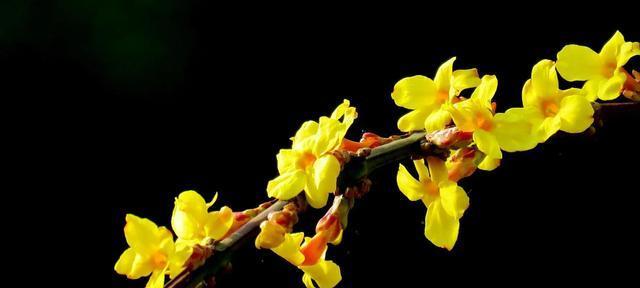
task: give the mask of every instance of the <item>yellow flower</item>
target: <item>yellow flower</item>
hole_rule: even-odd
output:
[[[301,243],[304,237],[304,233],[301,232],[297,233],[286,233],[284,242],[277,247],[272,249],[272,251],[292,264],[296,266],[304,272],[302,280],[307,288],[315,287],[313,283],[314,281],[320,288],[329,287],[335,287],[341,280],[341,275],[339,266],[332,261],[325,260],[326,248],[326,244],[325,242],[324,251],[318,261],[310,265],[302,265],[305,259],[304,254],[300,252]],[[311,241],[311,238],[307,237],[304,243]]]
[[[355,108],[351,106],[349,100],[344,100],[342,104],[337,107],[330,117],[320,117],[319,122],[308,121],[303,124],[292,139],[292,149],[281,149],[276,157],[278,169],[280,175],[267,183],[267,190],[269,197],[274,197],[281,200],[287,200],[294,197],[304,190],[307,202],[314,208],[320,208],[326,205],[329,193],[335,191],[337,178],[341,167],[336,157],[327,153],[339,147],[348,129],[357,116]]]
[[[172,278],[182,271],[183,265],[190,255],[190,250],[174,244],[173,236],[169,230],[164,227],[159,227],[151,221],[145,218],[140,218],[131,214],[127,214],[124,230],[126,241],[130,247],[121,255],[114,268],[117,273],[124,275],[131,279],[137,279],[152,274],[146,286],[147,288],[159,288],[163,287],[166,273],[169,272]]]
[[[230,208],[225,206],[220,209],[220,211],[208,212],[208,210],[215,202],[218,196],[217,192],[211,202],[206,203],[203,197],[195,191],[192,190],[183,192],[175,199],[175,203],[171,221],[172,227],[178,237],[178,242],[193,246],[207,238],[211,238],[217,240],[225,236],[231,227],[234,221],[234,215]]]
[[[640,43],[636,42],[625,42],[623,35],[617,30],[612,38],[604,45],[599,54],[588,47],[573,44],[564,46],[562,50],[557,54],[557,69],[560,75],[565,79],[569,81],[580,81],[587,80],[583,88],[586,91],[588,100],[593,101],[597,99],[606,100],[612,100],[618,97],[628,76],[626,71],[623,67],[631,57],[640,55]]]
[[[451,250],[454,246],[458,237],[459,227],[459,220],[463,215],[469,204],[469,199],[464,190],[454,182],[449,180],[446,166],[444,161],[434,157],[427,157],[428,168],[425,164],[423,160],[414,160],[414,165],[419,175],[419,180],[415,179],[401,163],[397,175],[397,183],[400,190],[410,201],[422,200],[427,208],[425,223],[425,235],[434,245]]]
[[[531,125],[526,117],[516,109],[510,109],[503,113],[493,114],[491,102],[497,88],[497,78],[491,74],[483,77],[470,98],[455,104],[444,105],[444,109],[450,112],[456,127],[464,132],[473,132],[473,139],[476,145],[486,156],[478,168],[485,170],[491,170],[496,168],[502,156],[501,149],[508,152],[523,151],[534,148],[537,143],[536,139],[531,133]]]
[[[456,57],[453,57],[441,65],[437,71],[434,80],[424,76],[420,75],[404,78],[397,82],[391,95],[396,105],[413,110],[400,118],[397,124],[400,130],[406,132],[425,129],[429,132],[442,129],[451,121],[450,115],[440,107],[445,103],[451,103],[460,93],[464,89],[475,87],[481,82],[476,69],[459,70],[453,71],[452,67]]]
[[[541,143],[545,141],[559,130],[571,133],[580,133],[587,129],[593,122],[593,117],[594,111],[590,103],[581,93],[580,89],[574,89],[560,90],[558,87],[558,80],[554,62],[550,60],[542,60],[533,67],[531,77],[524,85],[522,93],[522,99],[524,108],[518,108],[514,109],[526,115],[533,125],[533,132]]]

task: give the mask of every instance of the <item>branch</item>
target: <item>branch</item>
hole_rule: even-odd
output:
[[[450,147],[466,140],[468,136],[453,127],[427,134],[423,132],[415,132],[405,135],[399,139],[366,151],[366,153],[348,157],[338,178],[338,190],[336,194],[358,185],[372,173],[379,168],[402,161],[411,157],[424,157],[429,156],[446,157]],[[256,236],[260,232],[259,224],[268,219],[269,214],[280,211],[290,201],[278,201],[257,215],[232,234],[224,239],[211,244],[212,255],[205,260],[204,264],[190,271],[186,269],[175,278],[166,283],[165,288],[195,288],[202,282],[214,276],[229,263],[232,254]],[[629,110],[633,111],[640,108],[639,102],[626,102],[624,103],[600,103],[596,105],[601,112],[612,110]]]
[[[253,243],[248,239],[253,239],[260,231],[260,223],[266,220],[270,213],[279,211],[290,201],[279,201],[257,215],[239,229],[221,241],[212,243],[212,255],[206,259],[204,264],[191,271],[185,270],[175,278],[166,283],[165,288],[195,288],[200,283],[216,275],[230,260],[233,253],[248,242]],[[406,159],[417,154],[422,154],[425,140],[425,132],[416,132],[405,137],[372,149],[366,157],[353,157],[344,166],[338,180],[338,187],[345,188],[355,185],[378,168]],[[439,151],[434,150],[431,154],[436,155]]]

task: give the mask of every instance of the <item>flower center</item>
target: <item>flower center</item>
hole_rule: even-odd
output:
[[[611,78],[613,75],[617,67],[617,64],[614,62],[610,62],[612,63],[607,63],[603,66],[602,70],[602,74],[607,78]]]
[[[549,101],[544,101],[541,106],[543,115],[546,117],[551,117],[555,116],[558,112],[559,108],[558,104],[554,101]]]
[[[151,260],[153,264],[154,267],[161,269],[165,267],[167,262],[167,256],[162,253],[158,251],[159,252],[156,252],[152,255]]]
[[[439,188],[437,184],[433,181],[427,181],[427,183],[425,183],[426,189],[426,193],[431,196],[434,197],[440,196],[439,195]]]
[[[488,118],[484,115],[485,114],[479,113],[477,114],[476,115],[476,126],[480,129],[488,131],[492,130],[493,126],[492,120]]]
[[[440,91],[438,91],[436,95],[436,102],[440,104],[444,103],[448,100],[449,96],[448,92]]]
[[[305,152],[298,160],[297,165],[300,169],[306,169],[314,164],[316,158],[313,154],[309,152]]]

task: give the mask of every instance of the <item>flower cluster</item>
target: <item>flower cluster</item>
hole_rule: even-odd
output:
[[[166,274],[173,278],[183,271],[190,261],[202,261],[202,249],[209,241],[221,239],[230,232],[237,218],[242,218],[243,213],[233,213],[229,207],[224,206],[220,210],[209,212],[209,208],[215,203],[218,193],[208,204],[201,195],[194,191],[184,191],[175,200],[175,204],[171,219],[171,225],[178,238],[174,241],[173,233],[164,227],[159,227],[149,219],[138,217],[132,214],[127,214],[124,232],[127,243],[130,247],[121,255],[114,268],[117,273],[124,275],[133,280],[151,275],[147,285],[148,288],[156,288],[163,287]]]
[[[620,32],[616,32],[598,53],[585,46],[567,45],[557,55],[557,61],[543,59],[533,66],[530,79],[525,82],[522,92],[522,107],[511,108],[503,112],[496,112],[496,105],[493,98],[497,90],[498,82],[496,75],[486,75],[479,79],[477,69],[453,70],[454,57],[442,64],[433,79],[423,76],[407,77],[397,82],[391,95],[396,105],[413,110],[398,120],[398,128],[403,131],[425,130],[430,132],[453,126],[463,133],[469,133],[473,141],[461,148],[453,150],[449,159],[427,158],[413,161],[419,179],[414,178],[401,163],[397,175],[397,181],[400,191],[411,201],[421,200],[427,208],[424,234],[436,246],[451,250],[457,240],[460,219],[469,205],[469,200],[464,190],[457,185],[457,181],[472,174],[476,167],[483,170],[493,170],[499,166],[504,152],[526,151],[547,140],[558,131],[570,133],[580,133],[592,126],[594,113],[593,103],[596,99],[613,100],[625,92],[637,89],[637,82],[623,67],[632,56],[640,55],[639,42],[626,42]],[[586,81],[581,88],[559,89],[558,73],[567,81]],[[468,88],[475,88],[469,97],[462,96],[461,92]]]
[[[471,201],[458,182],[478,170],[490,171],[500,166],[504,153],[529,150],[549,140],[557,132],[580,133],[590,128],[594,121],[596,102],[612,100],[622,95],[634,101],[640,101],[640,75],[637,71],[628,72],[623,66],[634,56],[640,55],[640,43],[626,42],[620,32],[616,32],[598,53],[587,47],[567,44],[557,55],[556,61],[542,59],[532,67],[531,78],[524,83],[521,96],[522,105],[498,112],[494,97],[498,88],[498,78],[494,75],[480,75],[477,69],[453,69],[456,56],[444,62],[437,70],[433,79],[420,75],[404,78],[395,84],[391,97],[396,105],[411,110],[396,122],[403,135],[382,137],[367,131],[359,142],[344,138],[358,114],[348,99],[344,100],[328,117],[324,116],[315,121],[304,122],[292,138],[291,148],[280,150],[276,156],[278,176],[267,183],[266,192],[269,197],[279,200],[277,208],[260,214],[277,200],[266,202],[256,208],[235,213],[226,205],[215,211],[210,211],[218,195],[208,202],[196,191],[184,191],[176,198],[171,220],[171,226],[177,238],[165,227],[159,227],[150,220],[127,214],[124,232],[129,248],[121,255],[114,268],[116,272],[133,279],[151,275],[147,287],[158,288],[163,286],[166,274],[173,278],[186,269],[193,270],[207,260],[216,242],[236,232],[231,241],[248,229],[237,230],[259,214],[248,228],[260,227],[260,232],[254,242],[257,249],[269,249],[303,272],[302,281],[306,287],[334,287],[342,280],[340,266],[326,258],[329,244],[337,245],[341,242],[347,223],[348,214],[356,199],[368,192],[371,182],[367,177],[370,172],[363,162],[386,159],[380,155],[403,141],[417,139],[422,142],[404,150],[393,150],[386,164],[398,161],[398,155],[412,159],[417,178],[403,164],[399,164],[396,179],[399,190],[411,201],[421,200],[426,207],[424,236],[436,246],[452,251],[458,238],[461,220]],[[317,223],[313,237],[305,237],[304,232],[294,232],[294,226],[298,221],[298,214],[310,207],[317,209],[325,207],[330,194],[334,194],[333,203]],[[353,157],[358,157],[363,168],[357,173],[346,173],[346,166]],[[570,82],[585,81],[582,86],[561,89],[558,75]],[[341,180],[338,190],[338,178],[351,174],[351,182]]]

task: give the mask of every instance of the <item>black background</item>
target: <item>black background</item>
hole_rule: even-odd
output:
[[[240,211],[266,200],[265,183],[277,174],[275,156],[278,150],[289,146],[289,139],[303,121],[326,115],[346,97],[358,108],[359,116],[349,135],[354,140],[364,130],[386,135],[397,133],[395,120],[407,111],[395,106],[389,95],[396,80],[419,73],[432,78],[439,64],[457,55],[456,68],[477,67],[481,74],[496,74],[500,82],[495,99],[500,111],[519,104],[521,88],[535,62],[544,58],[554,59],[557,51],[571,42],[599,49],[618,28],[629,40],[640,41],[638,26],[623,23],[625,16],[604,20],[602,11],[556,11],[549,7],[525,15],[525,8],[503,7],[504,12],[490,14],[476,9],[460,14],[458,7],[438,8],[402,7],[398,9],[297,7],[290,5],[262,7],[247,4],[228,7],[205,1],[107,1],[89,4],[79,0],[57,3],[16,1],[3,6],[0,57],[5,90],[29,108],[30,112],[12,120],[31,124],[38,129],[19,131],[36,139],[26,145],[53,159],[33,169],[44,169],[69,160],[74,171],[57,178],[68,195],[83,203],[92,203],[85,220],[101,222],[90,243],[101,243],[104,256],[91,269],[102,277],[95,281],[117,287],[143,287],[146,280],[131,281],[113,272],[113,265],[126,246],[122,232],[126,212],[169,226],[174,197],[184,190],[195,189],[208,198],[219,191],[219,202]],[[362,287],[390,281],[399,286],[422,286],[486,280],[517,284],[535,281],[546,283],[556,275],[567,281],[601,279],[616,281],[631,278],[638,254],[637,219],[639,145],[634,139],[640,129],[640,113],[635,111],[608,113],[604,125],[593,138],[580,135],[556,137],[532,151],[506,155],[500,168],[492,172],[479,172],[461,183],[471,197],[471,206],[463,218],[459,239],[452,253],[435,247],[423,237],[424,205],[409,202],[396,188],[395,164],[374,174],[374,189],[352,210],[342,246],[331,247],[327,256],[341,265],[343,278],[340,285]],[[236,255],[232,274],[222,281],[231,288],[261,284],[270,287],[300,287],[302,273],[269,251],[257,251],[250,247]],[[299,225],[300,230],[311,234],[314,223],[309,218]],[[318,220],[319,212],[303,216]],[[639,68],[637,58],[629,66]]]

